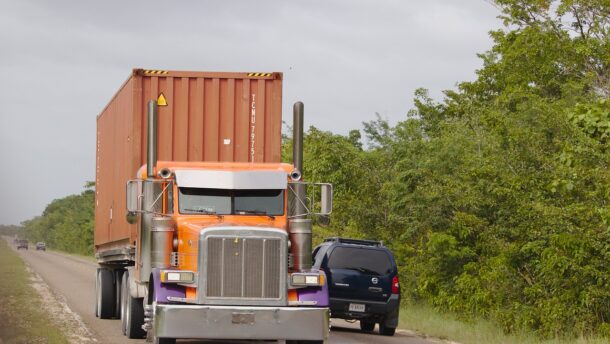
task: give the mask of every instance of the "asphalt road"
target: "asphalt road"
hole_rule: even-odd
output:
[[[130,340],[121,334],[120,320],[102,320],[95,317],[94,313],[95,291],[95,278],[96,264],[81,258],[53,252],[35,251],[31,244],[30,249],[17,251],[23,259],[44,281],[59,298],[64,301],[71,310],[79,315],[99,344],[121,344],[125,343],[146,344],[145,340]],[[406,331],[398,330],[393,337],[382,336],[376,333],[378,329],[377,327],[374,333],[366,334],[359,331],[358,323],[349,323],[342,320],[333,319],[330,337],[326,343],[353,343],[408,344],[427,344],[435,343],[413,335]],[[200,343],[212,344],[220,342],[210,341],[178,341],[178,343],[187,343],[191,344]],[[235,341],[229,343],[253,343],[250,341]]]

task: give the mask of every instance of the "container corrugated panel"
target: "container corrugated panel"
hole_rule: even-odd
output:
[[[97,118],[95,241],[97,250],[111,249],[133,244],[136,237],[136,226],[126,223],[125,182],[136,177],[137,170],[146,163],[147,117],[147,103],[163,94],[169,105],[158,107],[158,160],[167,161],[280,162],[281,141],[282,73],[241,73],[166,71],[136,69]]]

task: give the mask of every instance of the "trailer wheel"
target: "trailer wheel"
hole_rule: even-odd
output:
[[[113,279],[113,273],[111,270],[104,268],[97,268],[96,287],[96,316],[102,319],[109,319],[113,317],[115,305],[115,293]]]
[[[130,295],[129,288],[130,281],[128,270],[123,275],[123,300],[122,302],[124,310],[122,319],[124,326],[124,333],[129,339],[144,338],[146,333],[142,328],[144,321],[143,298],[135,298]]]

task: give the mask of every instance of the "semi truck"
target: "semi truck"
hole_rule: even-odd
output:
[[[289,343],[322,343],[329,335],[328,290],[324,271],[312,269],[312,222],[321,217],[328,218],[332,209],[332,184],[305,182],[303,175],[303,102],[294,103],[293,163],[281,163],[282,73],[243,73],[174,71],[135,69],[97,118],[95,217],[95,256],[97,260],[95,314],[102,319],[120,318],[123,334],[130,338],[144,338],[153,343],[175,343],[176,339],[252,339],[285,341]]]

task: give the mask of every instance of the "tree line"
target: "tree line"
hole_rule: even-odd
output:
[[[48,248],[60,250],[70,253],[85,255],[92,255],[94,249],[93,245],[94,217],[94,200],[95,196],[93,182],[87,182],[84,191],[77,195],[70,195],[66,197],[54,200],[47,206],[41,215],[25,221],[21,223],[22,229],[20,235],[28,239],[33,242],[41,241],[46,243]]]
[[[304,174],[308,180],[333,183],[336,194],[331,225],[316,228],[315,241],[333,235],[381,240],[392,249],[398,262],[404,298],[433,305],[439,309],[495,321],[507,331],[533,331],[541,337],[569,337],[610,334],[610,204],[610,154],[610,3],[606,0],[496,0],[505,28],[491,32],[493,48],[479,55],[483,62],[475,81],[460,83],[456,90],[445,91],[443,101],[432,100],[425,89],[416,90],[413,108],[402,121],[393,126],[379,116],[343,136],[311,127],[305,135]],[[29,239],[47,241],[50,246],[72,252],[91,254],[93,246],[93,191],[89,187],[80,194],[53,201],[41,216],[22,223]],[[284,137],[283,156],[286,162],[291,160],[291,141]]]

